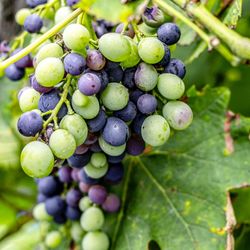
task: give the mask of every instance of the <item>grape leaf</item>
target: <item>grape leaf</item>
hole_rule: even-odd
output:
[[[179,41],[178,42],[179,45],[184,46],[190,45],[195,40],[197,35],[196,36],[196,32],[187,25],[186,24],[182,22],[177,20],[177,23],[181,31],[181,37]]]
[[[223,21],[227,26],[232,27],[236,27],[238,21],[240,16],[241,16],[242,10],[242,0],[234,0],[232,4],[228,8],[225,16]]]
[[[194,112],[194,121],[192,126],[185,131],[176,133],[165,146],[159,148],[142,157],[138,157],[128,163],[126,176],[123,186],[122,199],[124,204],[121,211],[116,220],[114,220],[113,243],[113,250],[126,250],[130,249],[145,250],[152,239],[157,243],[161,250],[181,250],[185,249],[218,250],[225,250],[227,243],[227,235],[233,227],[234,217],[230,207],[228,192],[231,188],[250,182],[250,155],[247,153],[249,149],[249,141],[246,135],[240,136],[234,142],[234,152],[228,156],[224,155],[225,144],[224,131],[224,118],[229,100],[230,94],[227,88],[217,88],[212,90],[207,90],[189,98],[189,102]],[[232,243],[229,236],[228,244]]]

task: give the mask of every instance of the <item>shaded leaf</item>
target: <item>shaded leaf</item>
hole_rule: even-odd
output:
[[[223,21],[227,26],[232,27],[236,27],[238,21],[241,15],[242,11],[242,0],[234,0],[232,4],[229,6]]]
[[[184,46],[190,45],[195,39],[197,35],[196,32],[187,25],[184,23],[180,21],[177,21],[177,23],[181,31],[181,37],[179,41],[178,42],[179,45]]]
[[[207,46],[206,42],[202,41],[198,43],[198,44],[192,53],[189,57],[185,62],[185,64],[191,64],[195,59],[199,58],[200,55],[206,50]]]

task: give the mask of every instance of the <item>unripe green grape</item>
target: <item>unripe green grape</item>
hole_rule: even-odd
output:
[[[163,108],[163,115],[168,122],[170,126],[176,130],[183,130],[190,126],[190,125],[192,122],[193,118],[193,114],[191,108],[185,103],[181,101],[169,101]]]
[[[141,23],[138,27],[141,32],[147,36],[151,36],[156,34],[157,33],[157,29],[149,26],[143,22],[144,23]]]
[[[97,168],[101,168],[105,166],[107,162],[107,158],[105,154],[104,153],[96,152],[98,153],[93,153],[91,157],[91,160],[90,161],[93,166]]]
[[[77,106],[74,102],[74,100],[72,100],[72,106],[75,112],[82,116],[85,119],[92,119],[98,115],[100,107],[98,99],[94,96],[89,96],[87,105],[83,106]]]
[[[31,10],[27,8],[23,8],[21,9],[17,12],[15,16],[15,21],[16,19],[17,24],[22,25],[20,26],[24,25],[25,20],[30,14],[31,16]]]
[[[109,83],[108,85],[102,93],[101,98],[102,101],[104,106],[110,110],[114,111],[123,109],[127,104],[129,99],[129,93],[127,88],[121,84],[119,83],[111,82],[113,83]]]
[[[52,43],[49,41],[51,40],[46,40],[46,41],[42,43],[42,44],[35,48],[34,49],[31,53],[35,56],[38,52],[44,45]],[[31,37],[30,44],[35,42],[35,41],[41,37],[41,34],[33,33],[35,34],[31,34]]]
[[[72,156],[76,148],[76,142],[73,135],[68,132],[67,130],[63,129],[59,129],[55,131],[54,131],[50,137],[49,141],[49,145],[51,149],[55,156],[61,159],[66,159]]]
[[[175,75],[174,74],[164,73],[159,76],[158,81],[157,87],[161,95],[170,100],[174,100],[178,99],[184,94],[185,88],[184,81],[183,83],[182,79]]]
[[[38,104],[40,97],[40,93],[33,89],[34,88],[27,87],[22,93],[19,98],[19,105],[22,112],[25,112],[33,110],[38,108]]]
[[[169,125],[165,119],[162,116],[158,115],[151,115],[146,118],[143,123],[142,126],[141,132],[143,140],[148,144],[152,146],[160,146],[164,144],[168,139],[170,135],[170,129]]]
[[[99,49],[104,56],[108,59],[114,62],[121,62],[127,59],[129,56],[131,52],[130,44],[128,40],[122,35],[118,33],[107,33],[102,36],[99,40]]]
[[[77,114],[72,114],[74,115],[67,115],[62,119],[60,123],[60,127],[69,131],[74,137],[76,142],[76,146],[83,144],[87,137],[88,133],[88,129],[87,125],[85,121],[81,116]]]
[[[99,168],[94,167],[91,163],[88,163],[84,168],[85,171],[88,176],[94,179],[98,179],[102,177],[107,173],[108,169],[108,163],[106,163],[103,167]]]
[[[90,207],[83,213],[80,219],[80,223],[83,229],[88,232],[91,231],[93,231],[101,229],[104,224],[104,215],[101,209],[97,207]]]
[[[36,205],[33,209],[33,216],[36,220],[41,221],[47,221],[51,219],[51,218],[48,214],[45,208],[45,203],[40,203]]]
[[[82,243],[82,248],[85,250],[108,250],[109,248],[109,239],[107,235],[103,232],[95,231],[97,232],[88,232],[84,237]]]
[[[45,242],[46,246],[53,249],[54,248],[56,248],[61,244],[62,240],[62,236],[60,232],[56,231],[52,231],[50,232],[46,235]]]
[[[143,61],[149,64],[155,64],[161,61],[164,56],[165,52],[164,46],[163,45],[161,41],[156,38],[152,37],[146,37],[148,38],[143,38],[140,42],[138,46],[138,51],[139,55]]]
[[[107,154],[111,156],[118,156],[122,154],[125,150],[126,148],[126,144],[124,144],[120,146],[113,146],[109,144],[106,142],[105,141],[102,137],[101,135],[99,138],[99,144],[102,150]]]
[[[72,100],[72,101],[76,106],[83,107],[87,105],[89,101],[89,97],[85,95],[83,95],[78,89],[73,93]]]
[[[61,46],[59,44],[55,43],[49,43],[51,44],[46,44],[40,48],[40,49],[37,54],[35,58],[36,58],[36,62],[37,64],[43,60],[44,59],[50,57],[59,58],[63,56],[63,50]]]
[[[49,175],[51,172],[53,168],[54,164],[54,157],[52,152],[48,145],[44,143],[37,141],[33,141],[28,144],[23,148],[20,159],[21,163],[21,165],[25,173],[30,176],[36,178],[41,178]]]
[[[81,199],[79,202],[79,207],[82,212],[83,212],[92,206],[93,204],[89,197],[87,196],[86,196],[82,198]]]
[[[82,238],[84,234],[84,232],[79,222],[74,222],[71,227],[70,229],[70,233],[72,238],[74,241],[79,242]]]
[[[63,33],[63,40],[65,44],[69,49],[77,51],[84,51],[89,41],[90,37],[89,31],[87,30],[85,26],[78,24],[69,24],[65,29]]]
[[[71,8],[67,6],[63,7],[62,7],[57,10],[55,14],[54,21],[55,19],[55,24],[57,24],[64,20],[65,20],[65,18],[71,14],[73,13],[71,12],[73,12]]]
[[[57,58],[53,57],[48,57],[43,60],[38,64],[36,69],[35,72],[35,77],[39,84],[45,87],[52,87],[56,85],[61,82],[64,77],[64,72],[65,74],[64,67],[64,66],[61,60]]]

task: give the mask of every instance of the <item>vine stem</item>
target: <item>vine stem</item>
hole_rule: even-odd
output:
[[[0,62],[0,72],[12,64],[16,62],[22,58],[27,55],[43,43],[48,39],[55,35],[57,33],[62,29],[68,24],[80,15],[83,11],[82,9],[78,8],[73,13],[66,17],[63,21],[56,25],[51,29],[44,34],[33,43],[28,46],[22,50],[18,53],[12,56],[4,61]]]

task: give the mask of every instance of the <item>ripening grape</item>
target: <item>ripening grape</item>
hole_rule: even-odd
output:
[[[60,232],[58,231],[51,231],[53,232],[49,232],[46,236],[45,241],[46,246],[53,249],[53,248],[57,248],[60,244],[62,240],[62,236]]]
[[[16,19],[17,24],[22,25],[24,25],[25,20],[30,14],[31,16],[31,10],[27,8],[23,8],[18,11],[17,12],[15,16],[15,21]]]
[[[176,43],[177,43],[180,38],[181,34],[179,27],[176,24],[172,23],[164,23],[158,28],[157,35],[159,40],[168,45],[172,45]]]

